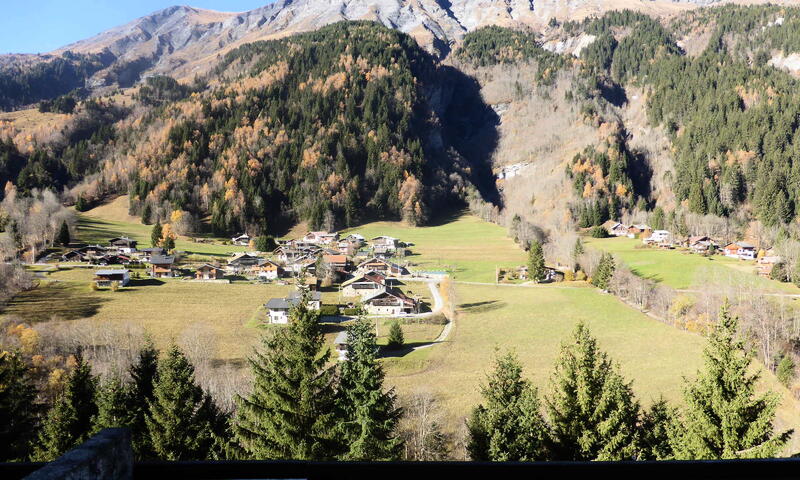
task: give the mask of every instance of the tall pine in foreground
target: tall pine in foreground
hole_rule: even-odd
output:
[[[308,291],[302,288],[300,302],[290,310],[290,325],[279,330],[271,337],[263,337],[261,350],[256,352],[250,360],[254,378],[252,393],[240,399],[233,427],[235,440],[241,448],[245,458],[315,460],[335,458],[343,448],[337,443],[334,428],[337,423],[333,413],[335,400],[334,370],[326,366],[331,352],[325,345],[323,333],[318,322],[318,314],[307,308]]]
[[[149,404],[149,411],[145,418],[154,453],[157,458],[172,461],[206,459],[210,457],[215,440],[215,434],[223,428],[221,416],[209,395],[196,384],[194,378],[194,368],[178,348],[174,345],[158,366],[158,378],[154,386],[153,399]]]
[[[154,457],[152,445],[145,418],[149,409],[149,405],[153,400],[153,389],[158,377],[158,352],[151,341],[148,341],[140,351],[137,362],[130,366],[131,383],[128,394],[127,407],[131,416],[131,422],[132,444],[134,452],[137,458],[141,459]]]
[[[29,445],[36,427],[36,410],[34,402],[36,398],[36,391],[30,371],[18,353],[3,351],[0,354],[0,462],[7,461],[19,461],[25,459],[28,453]]]
[[[634,459],[636,452],[637,428],[639,406],[633,395],[630,383],[626,382],[606,354],[599,350],[596,341],[590,334],[587,327],[581,323],[576,328],[571,340],[563,345],[552,376],[552,394],[545,399],[553,438],[554,459],[569,461],[618,460]]]
[[[765,458],[777,456],[788,440],[793,431],[775,432],[774,427],[775,414],[780,398],[774,393],[756,396],[755,390],[759,374],[750,371],[753,354],[745,348],[744,342],[737,337],[737,318],[730,313],[730,307],[726,301],[721,309],[718,323],[709,338],[704,353],[704,367],[698,374],[698,378],[685,389],[685,406],[680,429],[676,429],[672,442],[676,459],[712,459]]]
[[[92,376],[90,367],[79,352],[76,357],[76,365],[67,377],[62,391],[58,396],[43,423],[33,457],[39,461],[51,461],[75,446],[87,440],[92,432],[92,422],[97,412],[97,407],[95,402],[96,386],[96,378]]]
[[[123,427],[130,428],[133,420],[132,413],[127,404],[129,393],[128,387],[122,381],[117,375],[102,383],[98,389],[96,402],[97,404],[98,412],[96,416],[93,420],[93,429],[95,433],[105,428],[110,428]]]
[[[396,405],[396,397],[394,390],[384,391],[383,384],[385,375],[382,367],[377,358],[377,340],[371,324],[362,316],[348,329],[347,359],[342,364],[336,405],[340,420],[340,435],[346,450],[341,456],[342,460],[365,461],[398,460],[402,453],[403,443],[398,434],[398,424],[402,411]]]
[[[467,424],[470,435],[468,450],[472,459],[476,461],[528,461],[547,460],[549,456],[547,445],[547,427],[540,413],[540,404],[536,390],[529,381],[522,378],[522,367],[515,355],[509,353],[496,359],[494,372],[487,377],[487,383],[481,390],[485,402],[475,408]]]
[[[546,279],[546,271],[544,255],[541,242],[537,240],[533,240],[530,245],[528,263],[528,269],[529,279],[537,283]]]

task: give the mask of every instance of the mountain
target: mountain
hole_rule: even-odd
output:
[[[245,43],[284,36],[294,33],[315,30],[325,25],[344,20],[372,20],[409,34],[427,50],[440,56],[446,56],[466,33],[486,25],[525,26],[541,30],[552,17],[561,20],[578,20],[610,10],[627,8],[655,15],[667,15],[700,5],[718,4],[720,0],[653,1],[631,0],[309,0],[280,0],[263,7],[240,13],[219,12],[184,6],[170,7],[54,51],[51,55],[59,55],[67,51],[82,54],[111,54],[116,59],[108,68],[93,74],[87,85],[94,88],[121,82],[125,86],[146,73],[168,73],[173,76],[188,78],[208,70],[219,55]]]

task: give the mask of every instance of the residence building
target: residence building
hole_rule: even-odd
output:
[[[197,268],[195,275],[196,280],[218,280],[223,278],[226,272],[221,268],[217,266],[207,263]]]
[[[95,272],[94,282],[99,287],[111,287],[115,282],[122,286],[127,286],[130,281],[129,271],[126,269],[108,269],[104,270],[99,270]]]
[[[170,255],[153,255],[150,260],[150,267],[149,272],[151,277],[156,278],[169,278],[174,276],[174,269],[175,257]]]

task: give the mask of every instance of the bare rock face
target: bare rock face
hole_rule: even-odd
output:
[[[250,11],[238,13],[212,11],[184,6],[171,7],[59,49],[56,54],[69,50],[78,53],[111,52],[116,58],[114,75],[99,71],[88,85],[103,85],[106,78],[135,77],[163,73],[186,78],[207,70],[221,54],[244,43],[283,36],[302,31],[309,31],[341,20],[372,20],[409,34],[430,52],[441,57],[446,56],[467,32],[486,25],[525,26],[541,31],[550,19],[579,19],[613,9],[630,8],[653,14],[666,14],[692,7],[716,2],[720,0],[467,0],[278,0],[273,3]],[[553,50],[579,51],[586,44],[584,39],[577,45],[552,45]]]

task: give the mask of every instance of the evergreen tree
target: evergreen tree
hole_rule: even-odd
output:
[[[95,402],[96,386],[96,380],[91,373],[90,367],[79,352],[76,357],[77,364],[67,377],[62,391],[58,396],[43,422],[33,456],[36,461],[51,461],[75,446],[87,440],[92,432],[92,421],[97,413],[97,406]]]
[[[536,390],[529,381],[522,378],[522,367],[515,355],[510,353],[495,359],[495,370],[488,376],[486,385],[482,387],[481,392],[485,402],[474,409],[467,423],[470,435],[468,450],[472,459],[476,461],[532,461],[549,459],[547,426],[540,412],[540,404]]]
[[[154,385],[153,394],[145,419],[155,456],[160,459],[173,461],[206,459],[210,457],[215,440],[214,436],[221,428],[221,416],[210,396],[195,383],[194,368],[178,348],[173,346],[158,366],[158,377]]]
[[[395,321],[391,324],[387,342],[387,348],[394,350],[402,348],[404,344],[404,337],[403,333],[402,328],[399,321]]]
[[[553,393],[545,399],[553,438],[553,451],[556,460],[579,461],[633,459],[636,453],[637,429],[639,406],[633,395],[630,383],[626,382],[608,356],[597,347],[596,341],[590,334],[586,326],[581,323],[576,328],[571,341],[563,345],[551,379]]]
[[[169,252],[173,251],[175,248],[175,241],[174,237],[170,236],[166,237],[163,241],[162,247]]]
[[[270,236],[265,236],[263,235],[256,238],[255,245],[255,249],[260,252],[272,252],[277,246],[274,237]]]
[[[162,240],[163,230],[159,220],[157,220],[153,227],[151,231],[151,243],[152,247],[157,247],[161,244]]]
[[[29,451],[30,444],[36,425],[36,410],[35,406],[36,390],[32,380],[30,371],[18,353],[3,351],[0,354],[0,462],[7,461],[20,461],[26,458]]]
[[[592,278],[591,283],[602,290],[608,290],[612,280],[615,268],[615,263],[612,255],[604,252],[601,256],[601,258],[595,273]]]
[[[581,240],[579,236],[575,242],[572,253],[573,259],[576,263],[578,259],[578,258],[585,253],[585,249]]]
[[[69,227],[66,221],[62,221],[57,238],[57,243],[65,247],[68,246],[71,240]]]
[[[152,209],[149,203],[148,202],[143,209],[142,214],[142,223],[145,225],[149,225],[151,222],[152,213]]]
[[[88,203],[84,197],[82,196],[84,195],[79,195],[77,199],[76,200],[75,207],[76,211],[81,212],[83,212],[89,209],[89,207]]]
[[[787,354],[782,355],[781,359],[778,363],[776,370],[776,376],[781,383],[786,387],[789,388],[795,377],[795,363],[792,355],[787,353]]]
[[[698,378],[687,387],[684,394],[685,406],[680,429],[676,429],[671,439],[676,459],[710,459],[767,458],[777,455],[789,439],[793,431],[776,432],[774,426],[775,413],[779,403],[779,396],[773,393],[756,396],[755,389],[760,373],[751,373],[752,353],[746,349],[743,340],[737,338],[737,317],[731,315],[727,301],[721,309],[718,322],[710,336],[704,352],[704,367],[698,374]]]
[[[334,411],[335,396],[334,370],[327,366],[330,353],[325,344],[323,333],[318,322],[318,314],[307,308],[308,291],[302,289],[302,300],[290,310],[290,324],[270,337],[264,336],[262,340],[263,346],[249,361],[254,375],[253,392],[240,399],[233,425],[234,439],[242,449],[244,458],[315,460],[334,458],[342,449],[335,436],[334,428],[337,424]]]
[[[154,386],[158,377],[158,352],[149,340],[146,345],[140,350],[137,362],[131,365],[129,373],[132,381],[128,393],[127,408],[131,416],[130,426],[132,435],[132,444],[136,457],[140,459],[154,457],[150,437],[145,418],[149,410],[149,404],[154,400],[153,393]]]
[[[649,410],[643,412],[640,426],[639,443],[638,449],[639,453],[638,459],[643,460],[667,460],[673,458],[673,453],[670,441],[670,433],[674,427],[672,419],[676,416],[674,411],[663,398],[653,403]]]
[[[533,240],[530,245],[528,263],[528,272],[530,280],[538,283],[544,280],[546,276],[545,260],[541,243],[537,240]]]
[[[127,387],[118,376],[114,376],[99,386],[96,401],[98,411],[96,416],[93,420],[93,431],[97,432],[105,428],[130,427],[133,422],[133,416],[127,404],[130,393]]]
[[[400,458],[403,445],[398,433],[398,422],[402,413],[401,409],[396,406],[396,396],[393,390],[383,391],[384,371],[377,358],[377,340],[370,322],[361,316],[352,326],[348,327],[347,359],[342,363],[336,404],[340,420],[341,440],[348,450],[340,457],[344,460],[365,461],[396,460]]]

